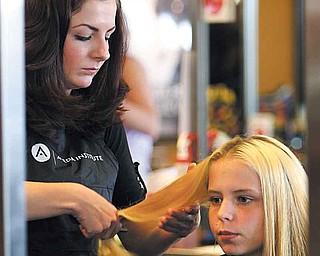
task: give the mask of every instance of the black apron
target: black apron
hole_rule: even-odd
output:
[[[80,183],[92,189],[104,197],[110,202],[113,202],[113,194],[117,182],[121,185],[121,191],[129,199],[126,204],[132,204],[144,199],[144,193],[141,193],[141,184],[137,182],[138,178],[131,169],[130,171],[118,176],[125,177],[121,181],[117,181],[119,169],[119,159],[116,157],[121,157],[133,167],[132,161],[129,151],[123,154],[122,150],[116,150],[112,151],[109,146],[105,143],[103,138],[88,139],[77,135],[71,135],[62,131],[56,144],[49,142],[36,135],[28,136],[28,153],[27,160],[28,166],[27,181],[54,182],[73,182]],[[64,215],[56,217],[32,221],[28,221],[28,252],[30,256],[43,255],[43,256],[58,255],[97,255],[98,245],[97,239],[89,239],[84,237],[79,229],[79,224],[71,215]],[[117,132],[112,131],[108,133],[108,138],[114,138],[114,141],[124,137],[122,129],[116,129]],[[118,144],[123,144],[125,149],[127,148],[127,142],[119,140]],[[128,192],[123,191],[126,186],[136,193]],[[118,143],[111,142],[111,148]],[[122,184],[127,181],[129,184]],[[132,195],[131,200],[128,194]]]

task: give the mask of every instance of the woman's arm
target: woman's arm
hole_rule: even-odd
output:
[[[198,170],[196,173],[196,163],[190,163],[188,167],[187,174],[184,179],[180,179],[176,182],[150,196],[145,200],[138,204],[120,211],[120,216],[123,216],[121,221],[127,230],[126,232],[119,232],[118,234],[124,246],[127,250],[140,255],[151,256],[160,255],[174,244],[178,242],[181,238],[185,237],[192,233],[200,225],[200,206],[197,202],[194,197],[184,197],[181,203],[180,197],[176,198],[172,197],[171,193],[178,190],[177,196],[181,195],[180,189],[185,189],[189,190],[191,183],[193,186],[193,176],[198,176]],[[207,197],[207,189],[204,185],[204,193],[206,199]],[[180,207],[176,205],[188,205],[190,206]],[[171,208],[167,208],[170,203]],[[164,208],[169,210],[162,211]],[[200,166],[199,170],[203,171]],[[184,186],[179,185],[184,183]],[[164,195],[166,199],[164,201]]]
[[[182,238],[187,236],[195,230],[199,226],[200,220],[200,205],[195,205],[193,206],[183,208],[185,209],[175,210],[169,209],[166,215],[160,218],[158,227],[154,227],[153,229],[147,228],[141,223],[135,223],[124,219],[122,222],[127,231],[118,233],[119,236],[125,248],[129,251],[137,254],[141,256],[160,255],[178,241]]]
[[[74,183],[53,183],[35,182],[31,182],[25,181],[25,188],[27,200],[27,220],[33,220],[47,218],[56,216],[66,214],[74,215],[76,211],[77,206],[75,201],[74,195],[81,193],[81,185]]]
[[[56,183],[34,182],[26,181],[25,186],[27,206],[27,220],[33,220],[47,218],[65,214],[68,214],[72,216],[79,222],[81,230],[85,236],[89,237],[97,235],[106,238],[113,237],[120,229],[120,224],[117,209],[104,198],[94,191],[78,183]]]

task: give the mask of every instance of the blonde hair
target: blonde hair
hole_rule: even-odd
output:
[[[307,175],[300,162],[287,146],[273,138],[261,135],[253,135],[246,138],[238,136],[226,143],[198,164],[191,170],[168,186],[136,205],[119,211],[119,214],[131,221],[141,223],[145,227],[149,229],[156,229],[159,217],[164,215],[168,208],[181,208],[194,203],[206,203],[208,198],[207,191],[208,176],[210,166],[216,161],[223,157],[228,157],[240,159],[247,163],[249,167],[257,173],[260,179],[264,206],[264,212],[265,218],[263,256],[282,256],[286,255],[295,256],[304,256],[308,255],[308,188]]]

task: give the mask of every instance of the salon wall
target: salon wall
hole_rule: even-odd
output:
[[[294,1],[290,0],[268,0],[268,1],[259,1],[259,89],[260,95],[274,91],[281,84],[286,83],[294,86],[295,49],[294,51]]]

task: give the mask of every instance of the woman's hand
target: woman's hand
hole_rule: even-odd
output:
[[[104,198],[94,191],[85,187],[82,188],[82,193],[79,193],[78,202],[73,215],[77,220],[80,224],[80,229],[85,237],[97,237],[103,239],[107,239],[111,238],[117,234],[121,228],[121,226],[117,210],[115,207]]]
[[[27,182],[25,184],[25,188],[27,200],[27,216],[28,220],[35,220],[53,217],[66,214],[73,216],[79,224],[82,232],[85,237],[91,237],[96,236],[102,239],[107,239],[112,237],[119,232],[121,225],[119,219],[118,213],[116,208],[104,198],[94,191],[81,184],[64,182],[60,183],[36,182]]]
[[[195,230],[199,226],[200,222],[200,205],[196,203],[196,205],[185,207],[179,210],[168,209],[167,214],[160,218],[160,222],[159,227],[169,232],[177,234],[180,237],[186,237]],[[187,172],[191,171],[197,164],[193,162],[188,165]]]

